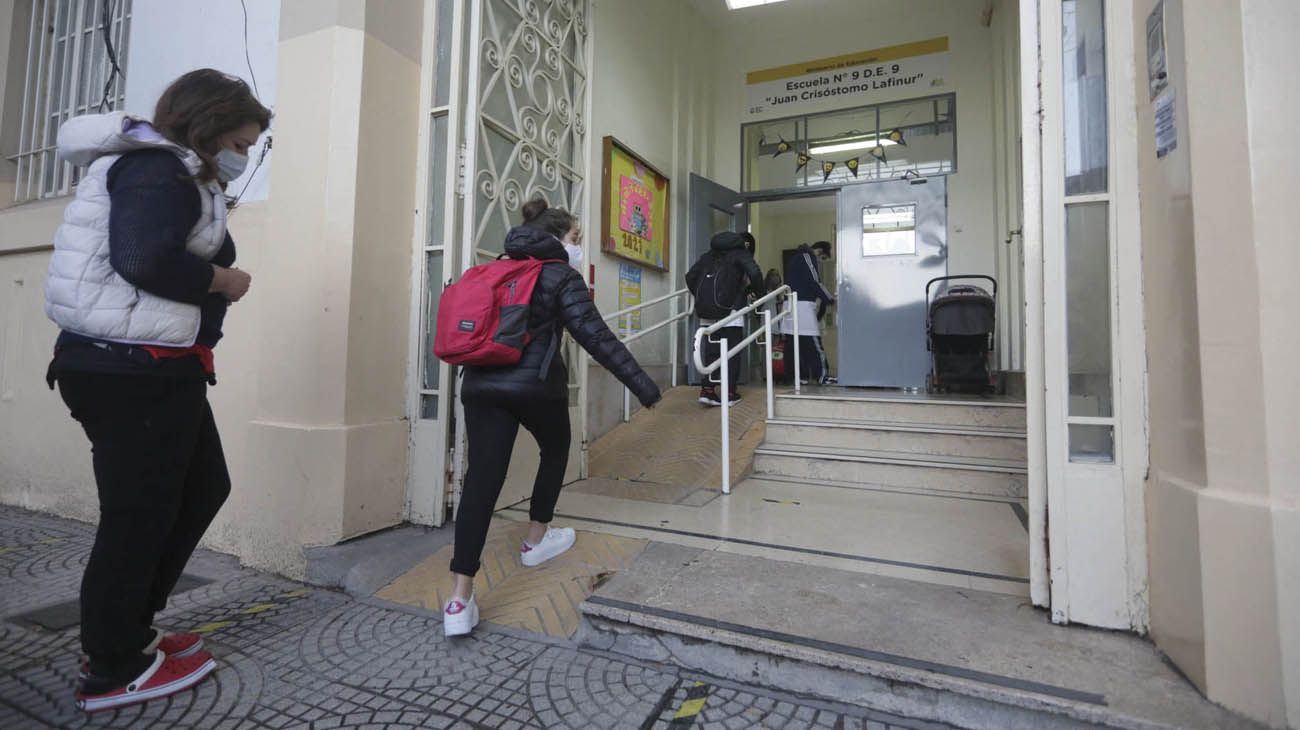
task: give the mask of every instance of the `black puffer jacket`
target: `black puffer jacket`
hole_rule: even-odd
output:
[[[558,340],[560,325],[568,330],[579,344],[631,391],[644,406],[652,405],[662,398],[657,385],[640,367],[632,355],[603,321],[580,274],[569,265],[566,251],[559,240],[543,231],[521,226],[510,230],[505,243],[506,254],[513,259],[531,258],[546,261],[530,301],[529,328],[533,336],[517,365],[505,367],[466,367],[461,391],[462,400],[543,399],[568,399],[568,376]],[[549,353],[551,357],[550,367],[543,377],[540,371]]]
[[[685,276],[688,289],[694,294],[707,270],[713,265],[705,261],[710,257],[722,260],[722,265],[735,267],[744,281],[744,286],[737,291],[737,299],[732,305],[732,311],[744,308],[746,304],[746,291],[760,297],[765,293],[765,282],[761,269],[744,245],[744,241],[740,234],[730,231],[723,231],[714,235],[710,241],[710,251],[702,256]]]

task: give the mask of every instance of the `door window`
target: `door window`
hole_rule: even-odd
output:
[[[902,255],[916,254],[915,222],[916,218],[916,203],[910,204],[879,206],[867,206],[862,209],[862,247],[862,257]]]

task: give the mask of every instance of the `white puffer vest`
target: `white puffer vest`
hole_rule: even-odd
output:
[[[134,287],[114,270],[110,263],[108,170],[124,153],[142,149],[165,149],[175,153],[192,176],[197,174],[202,163],[196,153],[167,141],[143,120],[118,112],[105,115],[89,115],[68,120],[58,131],[59,157],[75,165],[90,165],[77,187],[75,199],[66,208],[62,225],[58,228],[45,286],[46,313],[62,330],[85,336],[129,344],[188,347],[195,343],[201,322],[200,306],[159,297]],[[209,262],[222,247],[227,229],[224,193],[216,182],[197,183],[202,214],[186,240],[187,251]]]

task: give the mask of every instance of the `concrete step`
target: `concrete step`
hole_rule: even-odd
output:
[[[877,421],[793,419],[779,418],[767,422],[766,443],[772,445],[850,448],[944,456],[971,456],[1023,461],[1027,459],[1025,431],[1013,428],[930,425]]]
[[[648,661],[667,662],[704,676],[770,686],[907,717],[919,726],[930,722],[974,730],[1048,730],[1086,728],[1233,730],[1259,727],[1210,703],[1173,669],[1150,642],[1133,635],[1053,625],[1045,613],[1031,609],[1023,598],[881,576],[865,579],[857,573],[703,549],[653,543],[628,568],[616,574],[580,607],[585,619],[576,639],[585,647]]]
[[[754,476],[768,475],[852,484],[871,484],[998,497],[1027,498],[1027,471],[1024,461],[970,456],[937,456],[903,452],[827,447],[814,447],[765,444],[755,451]]]
[[[777,395],[775,399],[775,417],[784,419],[864,421],[978,427],[996,427],[1026,430],[1026,416],[1023,402],[996,399],[958,398],[935,399],[923,396],[889,395],[873,395],[844,389],[833,393],[821,394],[813,392],[797,395],[790,393]]]

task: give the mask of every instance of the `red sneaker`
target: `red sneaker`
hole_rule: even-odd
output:
[[[204,648],[202,637],[195,633],[180,633],[167,635],[156,629],[157,634],[155,640],[145,648],[145,654],[151,654],[159,650],[169,657],[183,658],[191,655]],[[79,678],[83,679],[89,675],[89,661],[83,657],[79,670]]]
[[[186,657],[169,657],[160,651],[156,653],[155,661],[144,673],[125,686],[106,690],[92,689],[88,686],[96,681],[92,676],[84,679],[76,694],[77,706],[85,712],[92,713],[119,708],[176,694],[196,685],[216,668],[216,662],[208,652],[200,650]]]
[[[163,636],[158,643],[157,650],[162,652],[169,657],[181,658],[189,656],[203,649],[204,645],[201,635],[194,633],[178,633]]]

